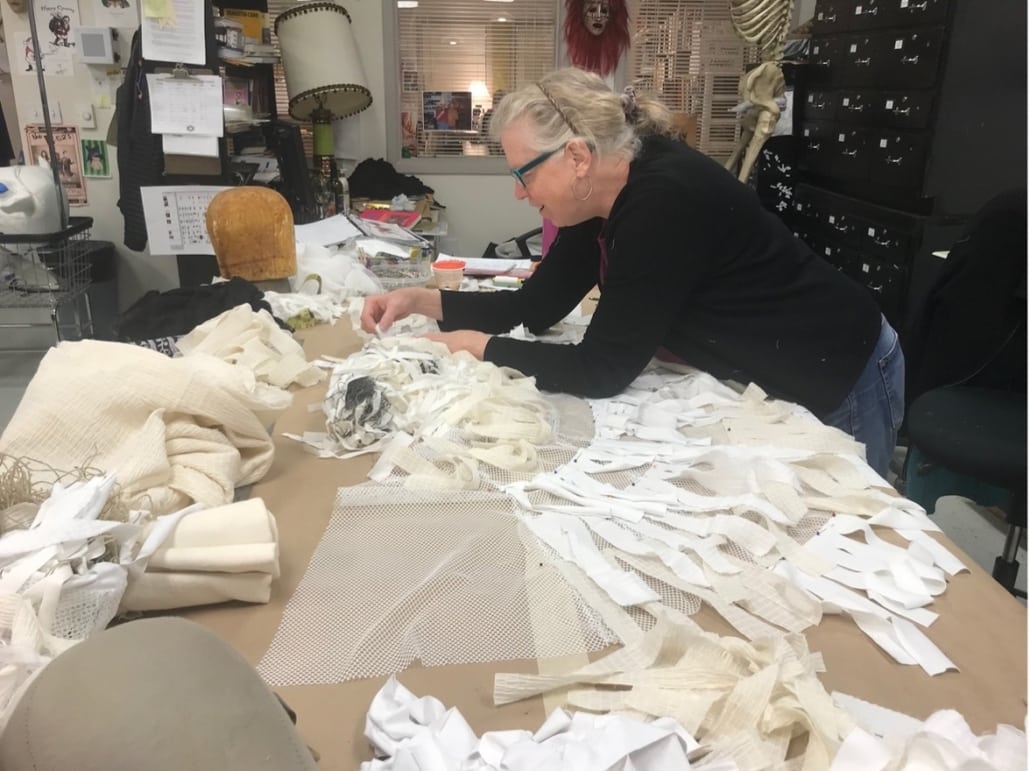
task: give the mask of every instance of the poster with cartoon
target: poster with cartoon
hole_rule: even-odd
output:
[[[82,146],[83,172],[86,178],[110,178],[111,174],[107,142],[102,140],[84,139],[80,142]]]
[[[116,28],[133,28],[139,24],[139,12],[137,6],[137,0],[101,0],[94,4],[94,21],[96,26],[104,26]]]
[[[88,204],[84,179],[78,126],[56,124],[52,126],[60,181],[70,206],[83,206]],[[24,150],[27,163],[50,165],[50,151],[47,142],[44,124],[27,124],[24,129],[25,137]]]
[[[80,25],[79,10],[76,0],[40,0],[35,6],[36,21],[40,47],[40,55],[43,71],[49,76],[71,77],[73,73],[73,54],[76,46],[75,30]],[[35,71],[35,62],[32,50],[32,41],[30,36],[24,36],[24,55],[27,71],[31,72]]]

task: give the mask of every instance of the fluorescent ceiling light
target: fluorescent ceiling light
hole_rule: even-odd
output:
[[[510,3],[515,1],[513,0],[485,0],[486,2],[505,3]]]
[[[397,0],[397,9],[410,9],[417,8],[419,4],[418,0]]]

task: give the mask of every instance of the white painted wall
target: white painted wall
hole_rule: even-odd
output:
[[[794,14],[792,28],[795,28],[813,17],[816,3],[816,0],[795,0]]]
[[[434,175],[421,177],[425,183],[436,190],[437,197],[447,208],[449,234],[444,245],[454,252],[467,256],[479,256],[489,241],[499,241],[539,225],[538,213],[514,199],[511,179],[505,175]],[[116,205],[118,198],[118,173],[115,165],[111,180],[87,180],[89,206],[73,209],[73,214],[94,217],[93,238],[114,242],[119,252],[119,305],[126,308],[147,290],[175,288],[179,283],[175,258],[134,252],[123,246],[123,219]],[[386,127],[383,54],[383,0],[345,0],[374,101],[371,107],[353,120],[358,122],[357,130],[349,133],[357,144],[357,157],[382,158],[386,156]],[[91,102],[92,86],[89,68],[77,62],[73,78],[47,77],[48,100],[60,104],[67,123],[78,106]],[[11,85],[18,120],[10,123],[12,131],[21,131],[41,104],[35,74],[25,72],[22,66],[12,66]],[[9,4],[0,0],[0,7],[12,57],[20,50],[16,42],[29,36],[27,14],[14,14]],[[80,137],[104,139],[114,110],[97,110],[97,129],[83,129]],[[93,2],[79,1],[81,24],[94,24]],[[134,29],[123,29],[121,45],[126,56]],[[7,111],[9,98],[4,95],[4,107]],[[116,150],[110,148],[113,162]]]

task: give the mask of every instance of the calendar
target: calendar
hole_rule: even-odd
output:
[[[151,255],[205,254],[214,255],[214,250],[208,237],[205,217],[208,206],[215,195],[228,188],[222,186],[152,186],[141,188],[141,193]]]

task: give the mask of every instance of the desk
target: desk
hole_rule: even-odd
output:
[[[932,607],[941,617],[926,633],[960,669],[931,678],[918,667],[897,665],[845,618],[829,617],[806,633],[810,649],[824,654],[827,671],[821,678],[828,691],[839,690],[922,719],[940,708],[957,708],[977,733],[992,730],[999,722],[1022,726],[1026,715],[1027,611],[978,566],[970,565],[971,572],[956,575]],[[321,412],[308,413],[308,405],[320,401],[324,385],[299,391],[292,406],[280,419],[275,430],[276,459],[266,478],[252,489],[278,518],[282,573],[266,606],[222,605],[184,611],[182,615],[206,625],[256,666],[272,641],[287,601],[298,585],[327,524],[337,487],[363,481],[374,460],[370,455],[346,461],[318,459],[280,433],[320,429]],[[298,727],[305,740],[321,754],[321,770],[353,769],[370,755],[363,733],[365,715],[372,698],[386,678],[373,678],[329,685],[285,687],[277,690],[298,714]],[[506,728],[536,729],[546,716],[540,697],[498,708],[492,706],[494,672],[537,672],[536,661],[509,661],[433,668],[411,667],[398,678],[418,696],[430,694],[461,710],[476,732]],[[343,320],[336,328],[316,327],[303,333],[307,357],[325,354],[344,356],[360,348],[360,340]],[[723,634],[733,633],[707,605],[694,618],[706,629]],[[941,540],[955,553],[958,548],[941,536]]]

